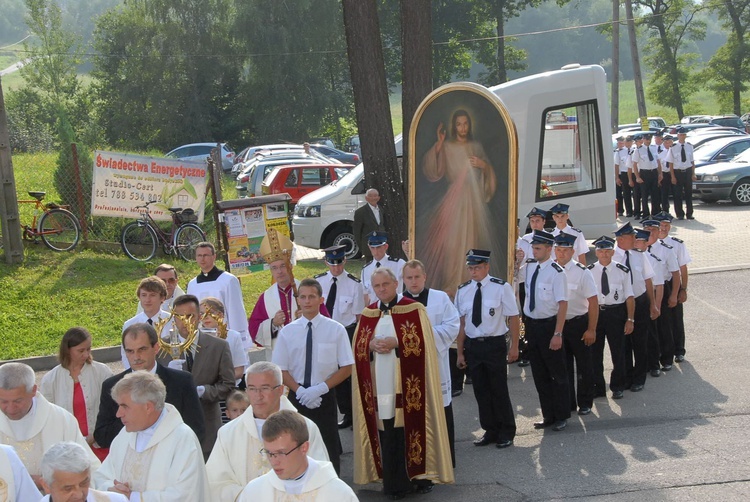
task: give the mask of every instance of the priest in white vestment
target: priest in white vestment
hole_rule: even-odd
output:
[[[111,444],[109,455],[99,470],[94,473],[96,489],[121,493],[132,502],[168,502],[209,501],[208,484],[201,446],[193,431],[185,424],[176,408],[166,402],[166,388],[157,376],[147,372],[138,371],[128,374],[113,387],[112,395],[118,406],[117,416],[125,426]]]
[[[81,433],[76,418],[70,413],[62,408],[47,401],[41,393],[37,393],[34,371],[28,365],[21,363],[8,363],[0,367],[0,443],[13,446],[35,483],[40,486],[40,465],[43,454],[50,446],[63,441],[73,441],[83,446],[90,457],[94,468],[99,468],[100,462],[91,450]]]
[[[264,446],[260,435],[263,425],[268,417],[280,410],[297,411],[284,394],[281,369],[272,362],[260,361],[250,366],[246,373],[247,392],[251,405],[241,416],[220,428],[218,432],[218,437],[206,466],[212,498],[217,501],[234,501],[248,482],[268,472],[271,468],[269,461],[260,451]],[[317,425],[309,419],[303,417],[308,429],[309,439],[309,448],[308,455],[318,460],[328,461],[329,457]]]
[[[42,477],[42,484],[47,495],[42,498],[42,502],[128,502],[127,498],[122,494],[111,492],[100,492],[91,488],[91,464],[87,454],[81,446],[72,442],[63,442],[55,445],[46,451],[41,461]]]
[[[277,501],[345,502],[358,500],[351,488],[338,478],[332,464],[326,461],[316,460],[308,456],[309,446],[308,429],[304,419],[301,415],[290,410],[282,410],[269,417],[263,427],[262,434],[264,446],[263,453],[270,463],[272,470],[250,482],[240,494],[238,502]]]
[[[36,502],[42,499],[42,495],[18,456],[13,448],[7,445],[0,445],[0,501],[7,502]]]

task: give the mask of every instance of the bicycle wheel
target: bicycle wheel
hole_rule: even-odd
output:
[[[185,261],[195,261],[195,252],[197,244],[206,240],[206,236],[202,229],[196,225],[191,223],[181,225],[176,231],[174,243],[178,255]]]
[[[73,214],[66,210],[57,208],[44,213],[40,219],[38,227],[38,233],[45,245],[53,251],[68,251],[74,249],[78,244],[80,237],[80,226],[77,219]]]
[[[122,248],[126,255],[135,260],[140,261],[147,261],[153,258],[156,253],[158,240],[155,232],[150,225],[146,224],[141,221],[134,221],[124,227],[121,234],[121,242]]]

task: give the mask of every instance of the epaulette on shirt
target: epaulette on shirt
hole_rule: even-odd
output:
[[[587,268],[587,267],[579,262],[576,262],[576,265],[580,268],[584,270]]]
[[[536,263],[537,261],[536,259],[532,258],[527,258],[525,261],[525,263]]]
[[[590,270],[594,268],[595,264],[593,263],[589,265],[585,268],[591,269]]]
[[[674,237],[672,237],[670,238],[677,242],[682,244],[683,243],[684,243],[681,239]]]
[[[626,273],[630,273],[630,269],[626,266],[622,264],[618,263],[617,264],[617,268],[618,268],[622,270]]]
[[[397,262],[401,261],[399,260],[401,259],[389,256],[388,259],[388,261]]]
[[[314,279],[317,279],[322,277],[326,275],[327,273],[328,272],[324,272],[319,274],[318,274],[314,276]]]
[[[375,260],[370,260],[370,261],[364,264],[362,268],[364,269],[365,268],[371,264]]]
[[[574,227],[571,227],[569,228],[579,233],[582,233],[582,230],[579,229]]]
[[[491,282],[502,285],[505,284],[505,281],[501,279],[493,277],[490,278],[490,282]]]
[[[564,271],[564,270],[558,263],[554,262],[551,263],[551,264],[554,269],[559,273],[565,272]]]
[[[649,252],[649,255],[657,261],[659,262],[663,261],[660,258],[652,253]]]
[[[670,245],[665,243],[666,242],[660,241],[660,244],[665,247],[669,249],[673,249],[673,246]]]
[[[347,276],[351,279],[358,283],[361,283],[361,280],[355,276],[350,273],[347,273]]]
[[[463,283],[458,286],[458,289],[460,289],[468,285],[473,281],[470,280]]]

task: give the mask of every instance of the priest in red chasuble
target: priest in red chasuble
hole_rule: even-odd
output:
[[[452,483],[454,478],[441,392],[437,354],[432,328],[423,304],[397,294],[398,281],[392,271],[382,266],[373,273],[372,286],[378,299],[363,310],[353,341],[356,370],[352,373],[354,428],[354,481],[358,484],[365,484],[379,480],[383,481],[385,495],[395,501],[414,491],[426,493],[432,490],[432,483]]]

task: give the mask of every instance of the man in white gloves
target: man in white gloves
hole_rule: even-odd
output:
[[[284,383],[290,390],[289,399],[302,415],[313,421],[319,428],[330,459],[337,473],[340,473],[340,461],[341,446],[338,431],[338,418],[336,398],[334,388],[351,375],[354,362],[351,346],[344,325],[319,314],[320,307],[324,300],[320,284],[315,279],[305,279],[299,284],[297,302],[302,315],[280,330],[271,360],[282,369]]]

